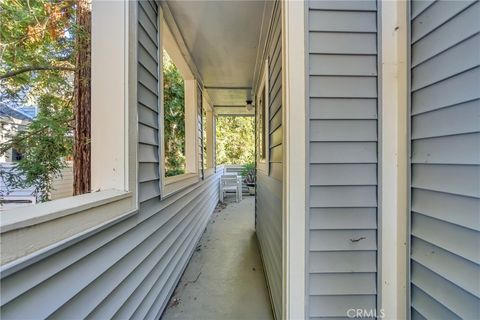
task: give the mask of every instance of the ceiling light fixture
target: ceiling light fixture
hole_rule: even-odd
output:
[[[247,100],[246,103],[246,108],[248,111],[252,111],[253,109],[252,100]]]

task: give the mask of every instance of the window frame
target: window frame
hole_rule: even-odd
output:
[[[92,192],[86,194],[59,199],[30,206],[10,209],[1,213],[0,230],[2,240],[1,261],[3,274],[26,266],[36,259],[49,255],[107,226],[138,213],[137,115],[136,67],[137,23],[137,10],[135,2],[121,1],[114,2],[92,1],[92,31],[91,116],[91,168]],[[113,96],[107,92],[120,92]],[[111,52],[118,52],[113,57]]]
[[[266,59],[264,63],[264,68],[258,89],[257,91],[256,100],[257,115],[256,120],[256,127],[259,128],[262,121],[264,121],[261,132],[257,129],[257,134],[262,135],[264,137],[259,137],[256,150],[257,156],[257,169],[258,169],[268,175],[269,173],[269,156],[270,152],[269,133],[269,92],[268,69],[268,59]],[[263,102],[263,106],[260,106],[260,99],[263,91],[264,93]],[[261,153],[262,149],[262,142],[265,148],[263,158]],[[259,112],[262,107],[261,113],[262,111],[261,117]]]
[[[159,108],[159,142],[160,140],[159,152],[160,198],[166,198],[196,183],[201,180],[201,171],[199,165],[199,160],[198,109],[198,84],[189,66],[182,53],[178,44],[163,15],[163,8],[159,6],[158,22],[160,27],[159,34],[158,66],[159,90],[158,102]],[[185,98],[185,158],[186,158],[184,174],[168,177],[165,176],[165,169],[164,106],[163,75],[163,50],[167,51],[169,56],[181,73],[184,80]]]

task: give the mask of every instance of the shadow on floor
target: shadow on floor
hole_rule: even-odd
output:
[[[214,212],[190,262],[177,287],[162,317],[163,320],[178,319],[206,319],[210,320],[219,319],[273,319],[264,273],[258,247],[254,226],[254,197],[245,197],[239,204],[229,200],[226,206],[220,204]]]

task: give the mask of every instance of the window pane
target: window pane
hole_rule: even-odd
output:
[[[0,211],[90,192],[91,188],[90,167],[91,163],[91,143],[97,138],[91,136],[91,87],[90,33],[91,27],[91,6],[85,0],[80,4],[76,1],[1,1],[2,26],[13,26],[2,31],[2,42],[0,74],[5,75],[0,86]],[[30,66],[26,72],[15,73],[23,66]],[[72,159],[75,165],[76,170],[72,172]],[[43,66],[49,66],[46,71]]]
[[[165,164],[165,176],[173,176],[185,173],[185,115],[184,80],[181,74],[165,50],[163,52],[163,68],[164,112],[164,124]]]

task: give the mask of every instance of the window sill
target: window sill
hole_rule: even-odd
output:
[[[1,213],[0,233],[4,233],[13,230],[27,227],[63,217],[68,215],[87,210],[126,198],[132,195],[128,192],[116,190],[107,190],[73,197],[65,198],[39,204],[6,210]]]
[[[7,210],[1,213],[0,233],[2,238],[1,249],[1,261],[2,265],[64,240],[118,219],[136,211],[135,196],[130,192],[111,189],[52,201],[31,206]]]
[[[167,197],[172,195],[200,181],[200,176],[196,173],[187,173],[180,175],[171,177],[167,177],[165,180],[164,193],[163,198]]]

